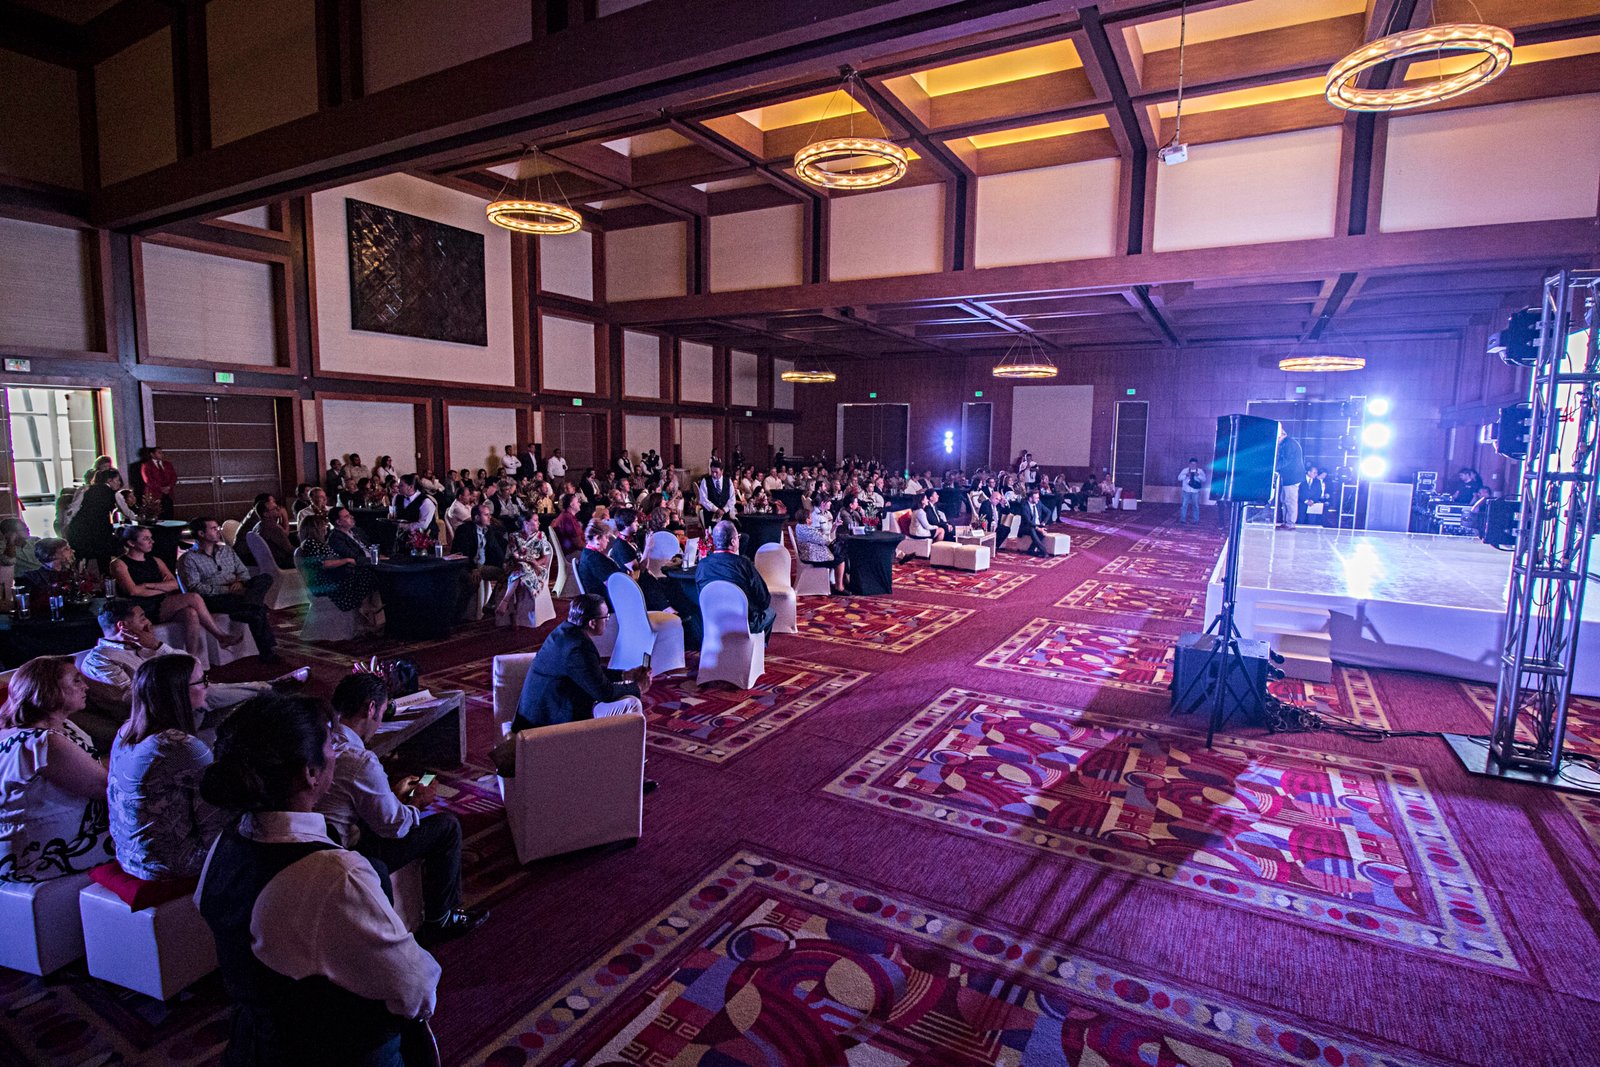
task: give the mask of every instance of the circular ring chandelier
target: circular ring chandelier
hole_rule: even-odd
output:
[[[582,229],[582,217],[570,207],[537,200],[497,200],[487,205],[486,211],[489,222],[508,230],[537,235],[556,235],[573,233]]]
[[[991,372],[993,377],[1005,379],[1046,379],[1056,377],[1059,372],[1035,336],[1030,333],[1023,333],[1014,342]]]
[[[1277,369],[1288,372],[1339,372],[1361,370],[1367,365],[1364,357],[1337,355],[1307,355],[1286,357],[1279,360]]]
[[[826,189],[859,190],[876,188],[891,184],[905,175],[908,168],[908,160],[905,150],[885,139],[865,137],[841,137],[821,140],[805,145],[793,156],[796,175],[811,185]],[[830,169],[826,164],[833,161],[863,158],[877,160],[876,164],[866,168],[837,171]]]
[[[1352,52],[1334,65],[1326,75],[1325,96],[1334,106],[1353,111],[1385,112],[1420,107],[1457,97],[1488,83],[1504,72],[1512,61],[1514,37],[1509,30],[1484,24],[1461,23],[1440,25],[1385,36]],[[1422,53],[1448,52],[1477,53],[1482,57],[1468,69],[1447,78],[1390,89],[1363,89],[1355,83],[1361,74],[1381,65]]]
[[[807,369],[798,367],[781,372],[780,379],[785,382],[797,384],[816,384],[831,383],[837,381],[837,375],[833,372],[824,368],[813,368]]]

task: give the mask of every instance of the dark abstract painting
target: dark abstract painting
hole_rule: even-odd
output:
[[[354,329],[487,347],[487,324],[484,235],[349,198],[347,202],[352,322]]]

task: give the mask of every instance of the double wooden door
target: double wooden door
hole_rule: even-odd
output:
[[[234,394],[214,396],[192,393],[156,393],[151,394],[151,412],[154,434],[151,444],[159,444],[178,474],[173,500],[179,517],[207,514],[223,519],[241,517],[260,493],[282,494],[293,478],[285,473],[286,439],[289,423],[282,399],[272,397]]]

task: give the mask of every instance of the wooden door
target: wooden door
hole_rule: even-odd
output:
[[[277,401],[271,397],[244,395],[211,396],[185,393],[154,393],[151,397],[155,439],[179,475],[174,492],[175,511],[179,517],[207,514],[223,519],[242,516],[260,493],[282,494],[286,480],[281,464],[280,423]]]

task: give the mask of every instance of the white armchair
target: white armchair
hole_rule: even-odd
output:
[[[302,576],[297,569],[284,570],[278,567],[266,542],[255,529],[246,533],[246,542],[260,572],[273,578],[264,600],[265,606],[274,611],[307,603],[309,596]]]
[[[749,633],[749,602],[743,590],[730,582],[712,581],[702,588],[699,599],[703,619],[704,633],[696,685],[704,685],[711,681],[726,681],[743,690],[751,689],[764,671],[765,635]]]
[[[777,633],[797,634],[797,593],[791,582],[791,558],[787,549],[778,544],[767,544],[758,548],[755,555],[754,565],[767,587],[771,598],[771,604],[776,616],[773,631]]]
[[[684,669],[686,664],[683,621],[674,613],[662,611],[647,611],[642,591],[636,581],[624,573],[614,573],[607,580],[607,588],[617,632],[609,663],[612,670],[629,670],[642,665],[645,654],[651,655],[651,673],[661,674]]]
[[[642,798],[646,721],[642,715],[625,714],[522,731],[513,738],[515,775],[498,779],[519,863],[608,843],[637,839],[642,833]],[[501,736],[508,738],[533,653],[494,656],[492,682],[494,715]]]
[[[917,537],[907,536],[896,549],[898,551],[925,559],[930,557],[933,540],[928,537]],[[890,517],[889,524],[884,528],[892,532],[900,532],[899,520],[901,516],[910,514],[909,509],[902,511],[894,512]],[[914,520],[911,527],[915,528]]]

